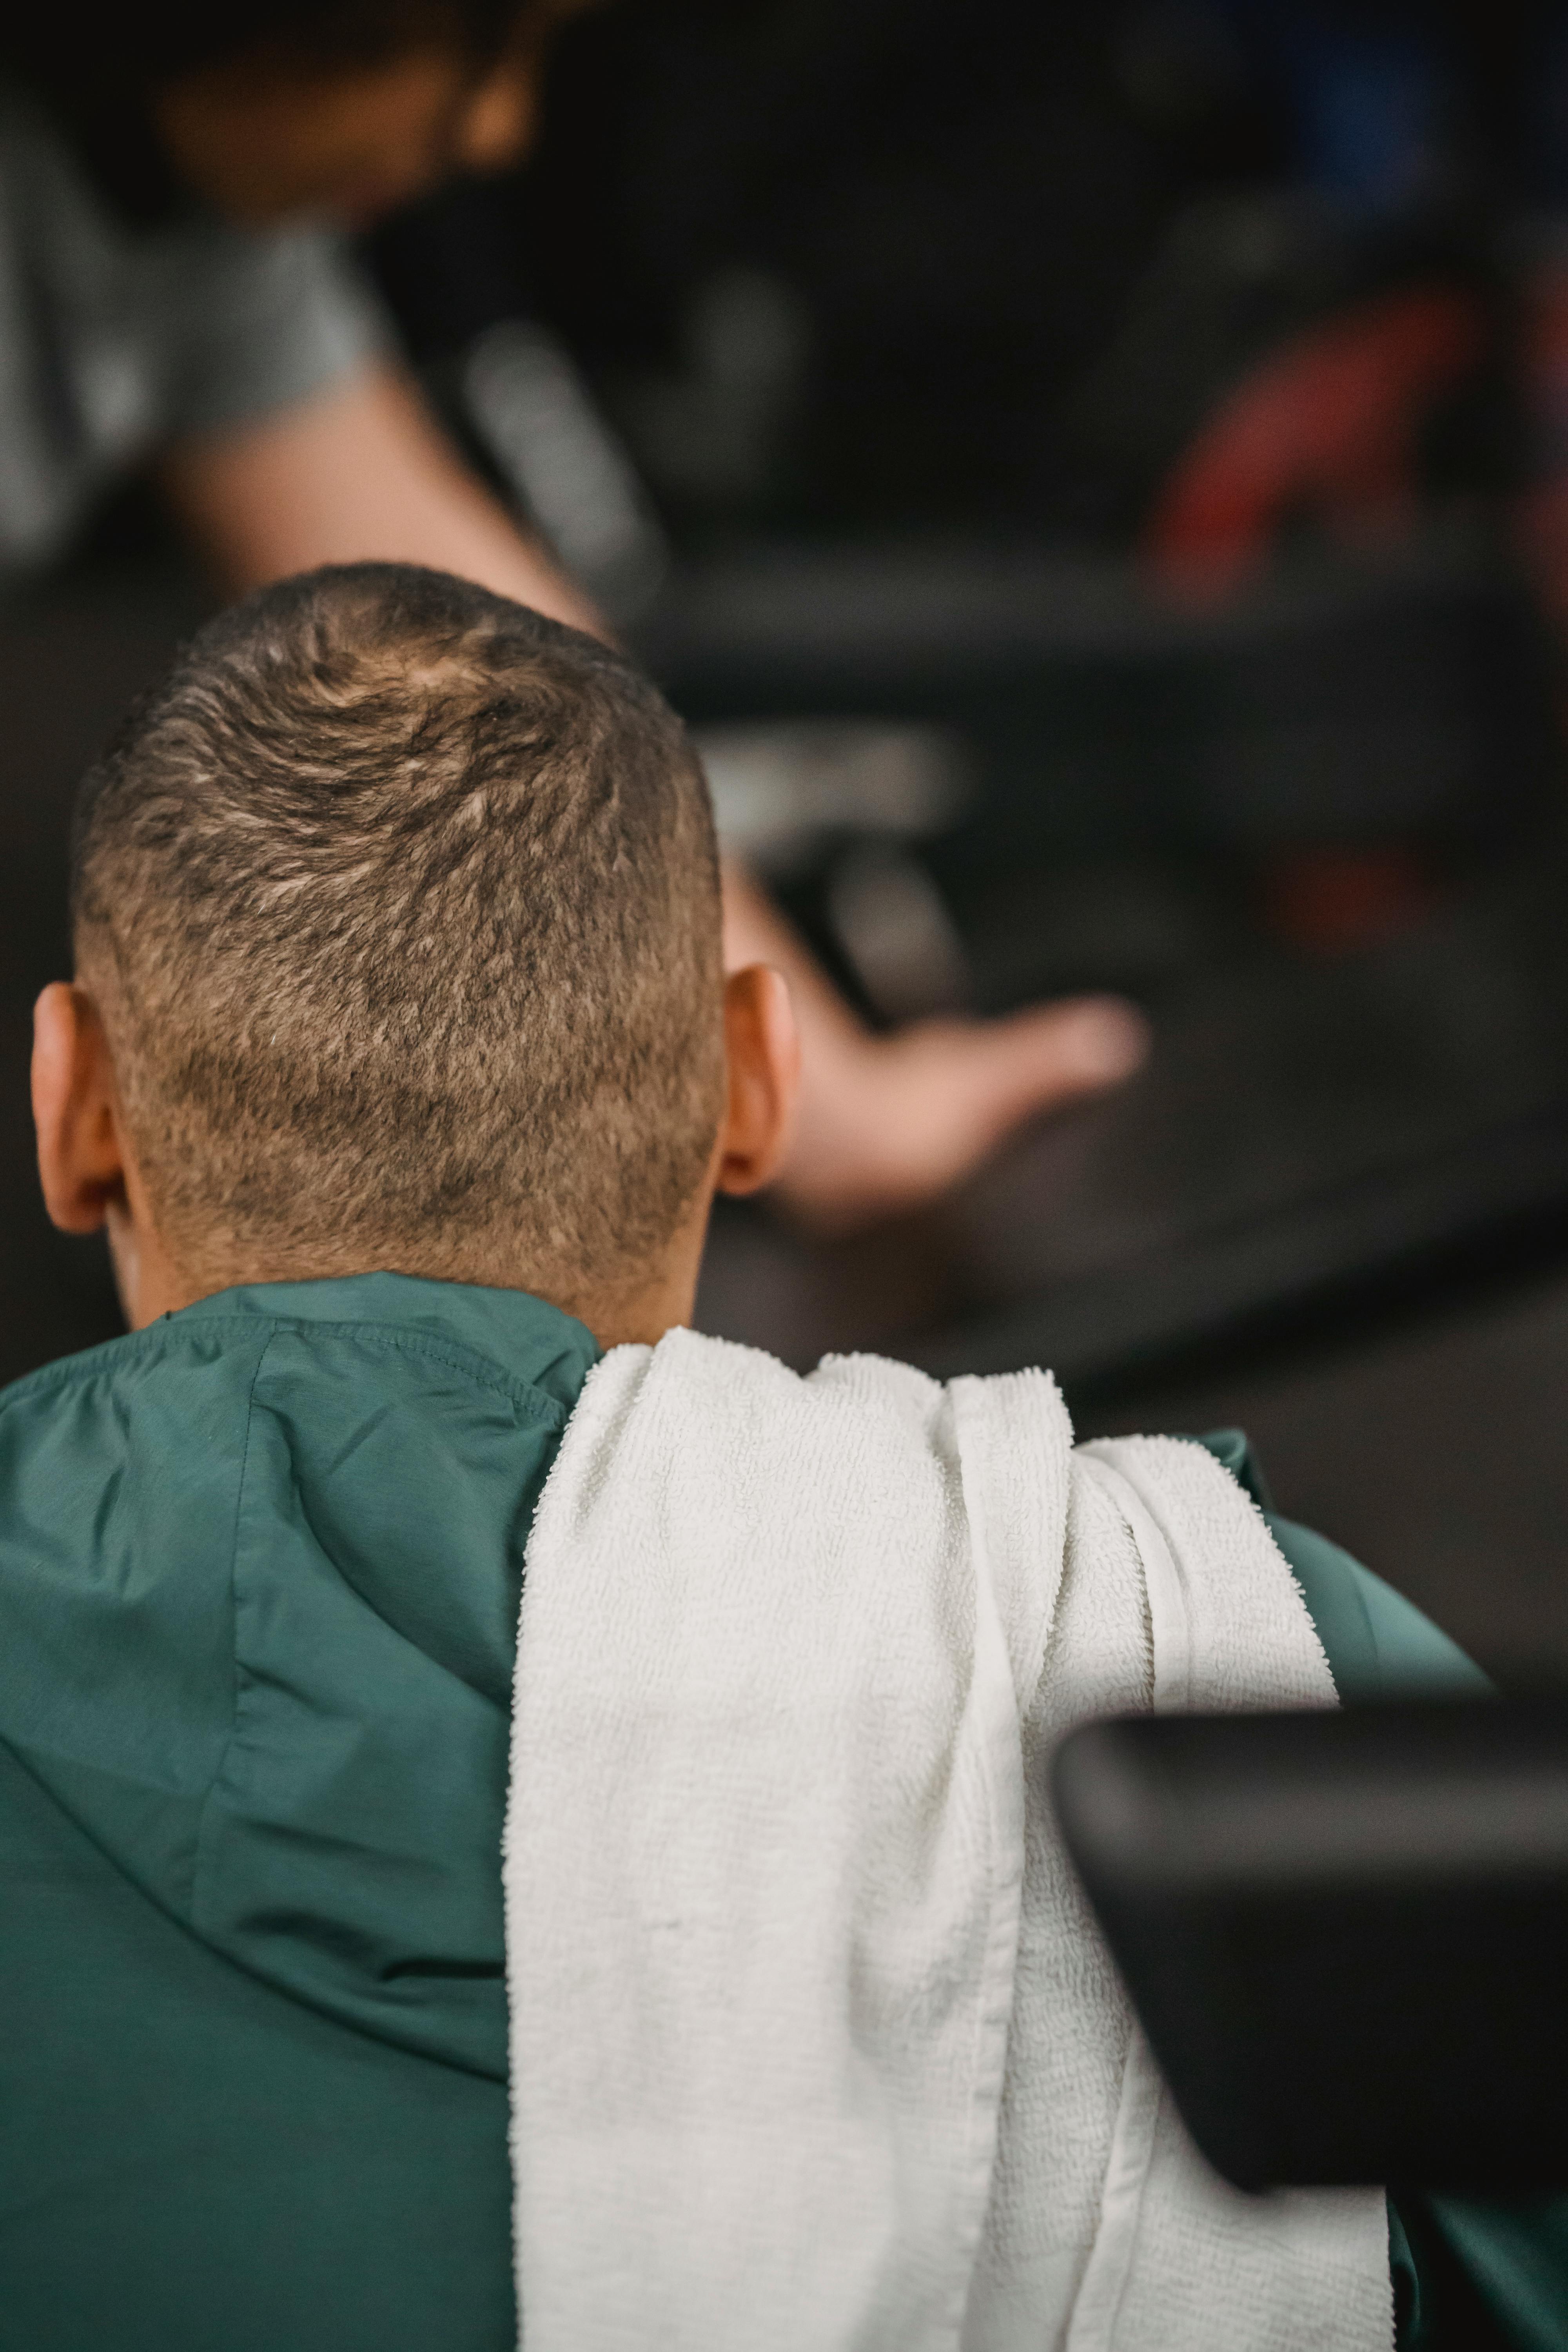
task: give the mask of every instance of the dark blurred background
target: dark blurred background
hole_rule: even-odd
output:
[[[1154,1019],[1153,1063],[1123,1094],[1043,1124],[941,1208],[829,1244],[760,1206],[725,1207],[704,1276],[703,1322],[805,1364],[826,1348],[885,1348],[945,1372],[1044,1360],[1059,1371],[1081,1429],[1246,1425],[1286,1508],[1356,1550],[1508,1679],[1568,1663],[1568,831],[1563,666],[1568,615],[1568,7],[908,0],[626,0],[574,25],[553,68],[542,150],[515,178],[451,190],[378,230],[368,253],[416,366],[477,462],[554,544],[700,730],[721,819],[868,1018],[880,1023],[1090,987],[1127,990]],[[64,840],[73,782],[121,707],[205,607],[205,590],[136,492],[104,511],[67,565],[1,611],[0,1377],[110,1334],[118,1322],[101,1250],[53,1235],[34,1200],[25,1077],[31,995],[65,967]]]

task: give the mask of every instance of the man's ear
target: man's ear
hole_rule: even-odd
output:
[[[67,1233],[89,1234],[102,1227],[112,1207],[126,1201],[126,1170],[109,1045],[97,1008],[85,990],[74,983],[56,982],[45,987],[35,1006],[31,1086],[39,1174],[47,1212],[55,1225]]]
[[[727,1102],[719,1137],[718,1192],[746,1194],[768,1183],[780,1169],[789,1145],[798,1089],[800,1048],[792,1003],[784,975],[768,965],[753,963],[728,975],[724,1008],[727,1073]]]

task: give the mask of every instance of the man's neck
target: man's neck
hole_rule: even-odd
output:
[[[387,1252],[370,1263],[284,1265],[237,1258],[231,1263],[208,1263],[198,1275],[182,1265],[150,1222],[121,1208],[109,1213],[110,1243],[122,1308],[131,1329],[142,1329],[161,1317],[231,1288],[385,1271],[443,1280],[463,1279],[447,1269]],[[682,1232],[658,1269],[618,1285],[579,1287],[546,1277],[531,1281],[523,1268],[515,1281],[479,1286],[513,1289],[542,1298],[584,1323],[604,1350],[629,1342],[654,1345],[672,1327],[689,1323],[693,1311],[701,1239]]]

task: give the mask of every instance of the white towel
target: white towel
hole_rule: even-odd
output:
[[[528,1551],[519,1644],[505,1861],[517,2273],[528,2352],[1047,2352],[1386,2349],[1392,2336],[1384,2207],[1375,2195],[1245,2200],[1208,2175],[1174,2121],[1026,1769],[1072,1720],[1112,1707],[1331,1702],[1328,1669],[1290,1575],[1251,1505],[1201,1448],[1154,1439],[1074,1452],[1060,1396],[1038,1372],[941,1385],[878,1359],[831,1360],[804,1381],[758,1352],[674,1331],[656,1348],[616,1349],[590,1375],[541,1504]]]

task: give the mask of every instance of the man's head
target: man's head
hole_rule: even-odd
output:
[[[154,142],[179,184],[232,218],[255,226],[314,213],[360,224],[424,192],[454,171],[495,170],[517,161],[531,141],[544,58],[558,25],[585,0],[238,0],[222,8],[199,0],[153,0],[121,21],[106,17],[88,40],[74,21],[42,12],[0,37],[0,58],[39,87],[113,177],[126,173],[110,156],[140,137]]]
[[[130,719],[83,788],[74,843],[73,915],[79,979],[40,999],[34,1090],[46,1199],[58,1223],[80,1231],[108,1221],[132,1320],[239,1281],[306,1278],[385,1266],[453,1280],[531,1288],[615,1330],[686,1312],[711,1189],[764,1181],[782,1146],[793,1075],[789,1012],[776,976],[756,970],[722,982],[716,857],[704,782],[680,725],[648,682],[604,646],[477,587],[413,566],[366,564],[320,572],[268,588],[208,625]]]

